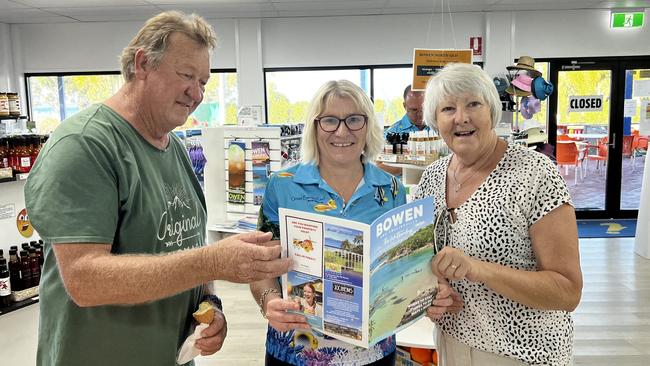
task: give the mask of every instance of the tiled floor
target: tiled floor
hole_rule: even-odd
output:
[[[605,203],[606,170],[601,161],[599,169],[597,169],[596,161],[591,161],[585,160],[583,168],[585,174],[582,179],[579,172],[577,184],[574,179],[575,170],[572,166],[567,169],[560,167],[560,171],[566,182],[572,198],[577,209],[598,210],[604,209]],[[621,193],[621,209],[638,209],[641,191],[645,161],[645,157],[637,157],[633,167],[633,161],[629,158],[623,158]]]
[[[606,366],[614,365],[629,366],[647,366],[650,359],[650,260],[634,255],[634,238],[619,238],[615,239],[580,239],[580,246],[584,285],[582,300],[574,314],[575,324],[575,340],[574,357],[575,365]],[[266,323],[259,313],[257,306],[250,295],[247,286],[222,282],[217,282],[217,289],[222,297],[229,324],[228,336],[222,350],[215,355],[197,358],[196,366],[234,366],[263,365]],[[36,304],[0,317],[0,365],[32,366],[35,362],[36,338],[39,306]]]

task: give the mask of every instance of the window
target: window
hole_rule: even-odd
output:
[[[117,92],[123,83],[122,76],[117,72],[108,73],[65,75],[41,75],[37,74],[27,75],[27,85],[31,110],[30,117],[34,120],[40,133],[50,133],[58,126],[61,121],[86,108],[93,104],[101,102]],[[237,76],[233,69],[225,72],[212,72],[211,77],[206,87],[203,102],[179,129],[207,127],[225,124],[236,124],[237,100]]]
[[[117,91],[123,81],[119,74],[101,74],[89,75],[74,75],[60,76],[56,75],[46,76],[28,76],[27,79],[31,113],[30,118],[35,121],[40,133],[50,133],[57,127],[62,120],[84,109],[109,97]]]
[[[375,112],[380,123],[383,121],[383,126],[388,127],[402,118],[405,113],[403,105],[403,92],[407,85],[411,84],[413,77],[412,67],[408,66],[407,67],[391,68],[378,68],[373,70],[373,91]]]
[[[300,70],[267,70],[265,74],[266,82],[267,117],[268,124],[305,123],[308,105],[319,87],[329,80],[338,80],[343,79],[348,80],[358,85],[370,95],[370,70],[358,68],[342,69]]]

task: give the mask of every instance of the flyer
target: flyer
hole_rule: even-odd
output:
[[[245,143],[241,141],[231,141],[228,150],[228,202],[243,204],[245,201]]]
[[[270,174],[270,167],[271,163],[270,154],[270,146],[268,141],[254,141],[251,143],[252,157],[253,179],[253,205],[261,205],[266,186],[268,182]]]
[[[293,259],[292,269],[282,277],[284,297],[300,304],[300,313],[306,316],[313,329],[327,335],[355,345],[367,348],[406,327],[422,316],[437,292],[437,281],[430,268],[430,261],[436,252],[433,242],[434,203],[432,197],[427,197],[393,209],[369,224],[308,212],[279,208],[282,255]]]

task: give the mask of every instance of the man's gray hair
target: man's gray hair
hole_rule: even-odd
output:
[[[132,81],[135,76],[135,54],[140,49],[144,50],[148,63],[154,68],[158,67],[162,59],[168,45],[168,40],[170,35],[175,32],[182,33],[199,44],[204,46],[210,50],[215,49],[217,42],[217,38],[215,33],[211,26],[201,17],[195,14],[188,15],[178,11],[168,11],[159,14],[148,20],[129,44],[123,51],[120,58],[123,79],[127,82]]]

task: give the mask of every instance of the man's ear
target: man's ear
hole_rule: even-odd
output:
[[[138,49],[135,54],[134,67],[135,78],[140,80],[145,79],[147,74],[151,69],[148,59],[143,49]]]
[[[408,109],[404,100],[403,105],[404,108],[407,112],[408,110]]]

